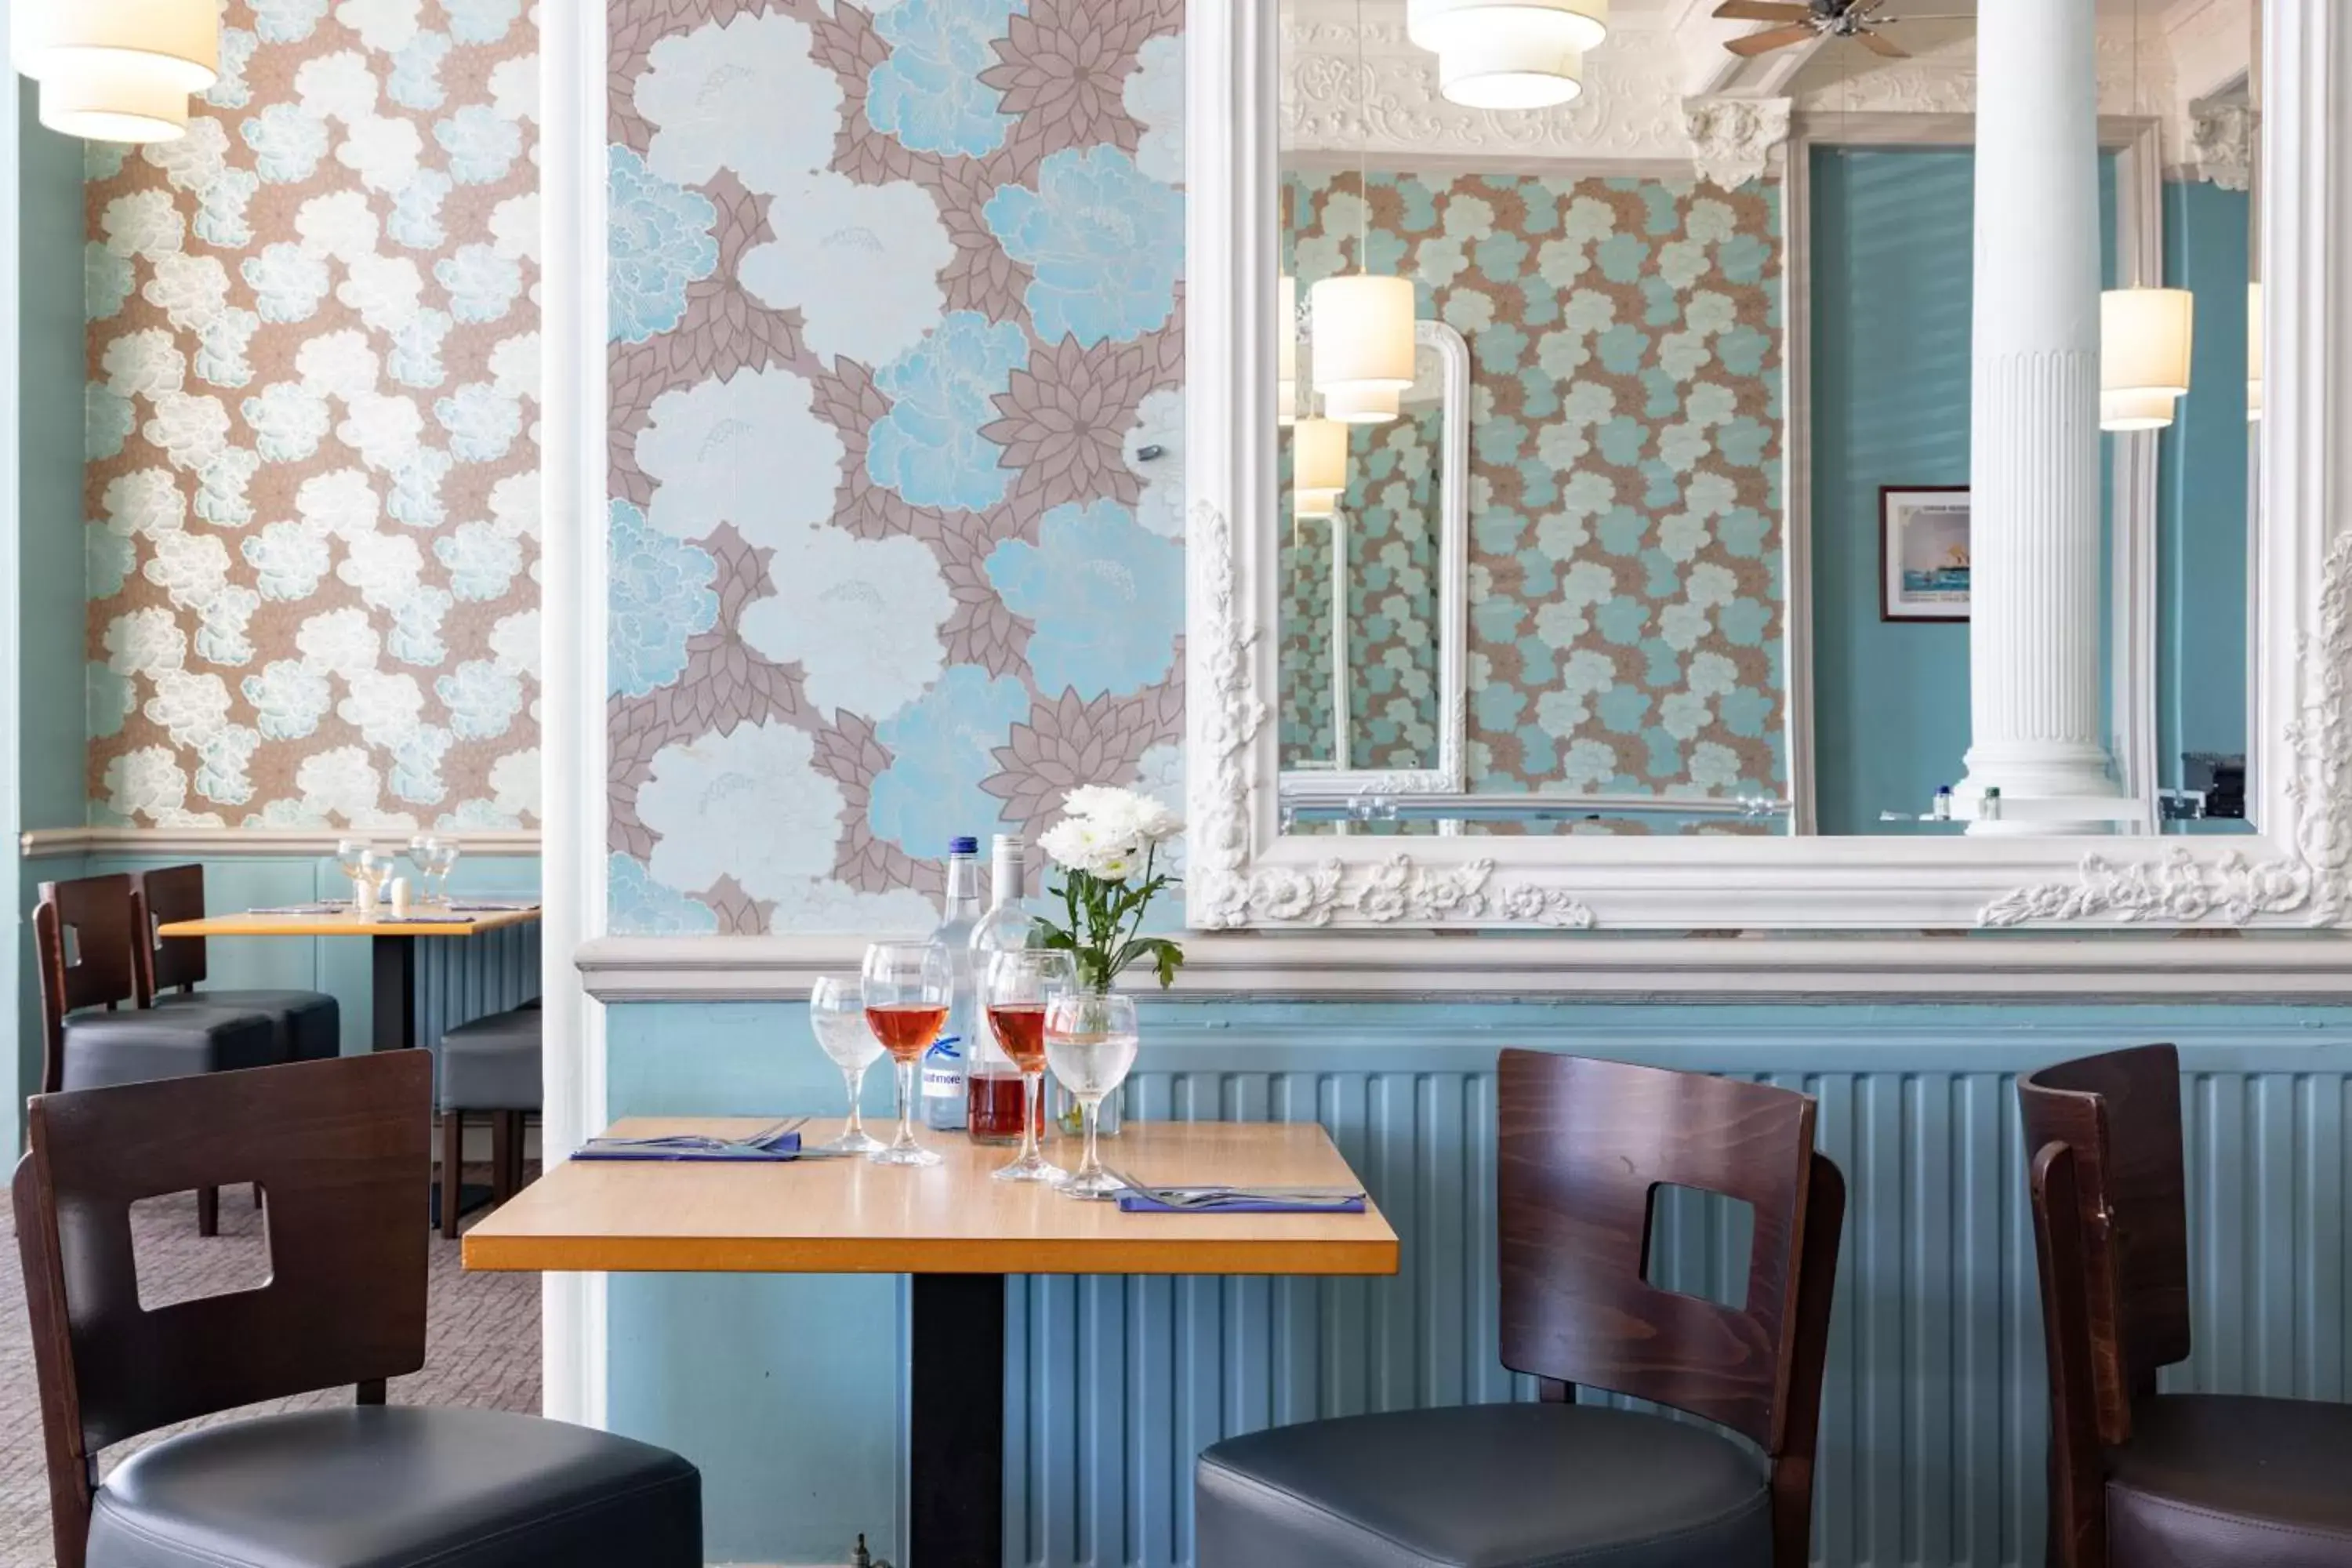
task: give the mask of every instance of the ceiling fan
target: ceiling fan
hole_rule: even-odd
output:
[[[1885,58],[1907,58],[1910,53],[1877,29],[1905,20],[1927,20],[1925,16],[1900,17],[1877,15],[1887,0],[1724,0],[1712,14],[1718,18],[1785,24],[1764,32],[1729,40],[1726,46],[1733,54],[1750,58],[1821,38],[1853,38]]]

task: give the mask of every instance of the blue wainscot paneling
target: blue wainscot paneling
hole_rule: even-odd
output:
[[[2039,1063],[2116,1045],[2170,1037],[2185,1049],[2199,1350],[2179,1386],[2342,1398],[2346,1391],[2346,1107],[2352,1091],[2352,1010],[2272,1008],[1713,1007],[1538,1005],[1265,1007],[1176,1004],[1152,1015],[1130,1104],[1145,1117],[1317,1120],[1330,1129],[1403,1237],[1403,1272],[1393,1280],[1024,1279],[1009,1287],[1006,1563],[1165,1568],[1191,1562],[1190,1474],[1197,1451],[1223,1436],[1320,1415],[1528,1395],[1496,1362],[1493,1054],[1510,1043],[1754,1077],[1819,1095],[1821,1140],[1853,1184],[1822,1429],[1817,1562],[1839,1565],[2040,1563],[2044,1403],[2039,1319],[2013,1077]],[[615,1427],[681,1448],[702,1465],[713,1560],[838,1563],[856,1531],[887,1552],[900,1510],[903,1288],[898,1280],[616,1277],[611,1292],[611,1412]],[[793,1006],[625,1005],[612,1009],[609,1079],[614,1113],[835,1110],[839,1085]],[[1661,1240],[1677,1288],[1718,1290],[1744,1264],[1711,1213],[1697,1205],[1663,1216]]]

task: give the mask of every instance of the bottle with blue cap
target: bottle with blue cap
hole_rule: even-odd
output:
[[[940,1131],[961,1131],[967,1126],[967,1067],[981,1022],[976,985],[970,957],[971,936],[982,913],[976,837],[957,837],[950,841],[942,920],[932,938],[948,952],[952,979],[949,1016],[940,1035],[923,1059],[920,1076],[922,1120],[927,1127]]]

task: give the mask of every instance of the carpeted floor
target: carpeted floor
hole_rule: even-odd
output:
[[[536,1413],[541,1400],[540,1280],[537,1275],[466,1273],[459,1268],[459,1247],[435,1237],[431,1241],[427,1358],[424,1372],[393,1382],[390,1397],[394,1404],[469,1406]],[[52,1563],[44,1451],[13,1223],[0,1204],[0,1568],[49,1568]],[[209,1239],[197,1237],[193,1194],[142,1204],[132,1213],[143,1298],[160,1286],[162,1300],[186,1299],[249,1287],[259,1281],[267,1264],[261,1221],[246,1187],[223,1191],[221,1236]],[[348,1403],[352,1393],[342,1389],[249,1408],[240,1415]],[[179,1427],[107,1451],[109,1464]],[[418,1225],[426,1221],[420,1192]]]

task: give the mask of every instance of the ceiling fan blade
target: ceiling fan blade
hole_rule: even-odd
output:
[[[1800,0],[1725,0],[1712,14],[1717,19],[1789,23],[1808,21],[1812,14],[1810,6]]]
[[[1811,25],[1797,24],[1727,41],[1726,47],[1731,53],[1750,58],[1780,48],[1811,41],[1818,35]]]
[[[1911,58],[1910,52],[1891,39],[1873,31],[1864,31],[1854,35],[1864,46],[1881,57],[1888,58]]]

